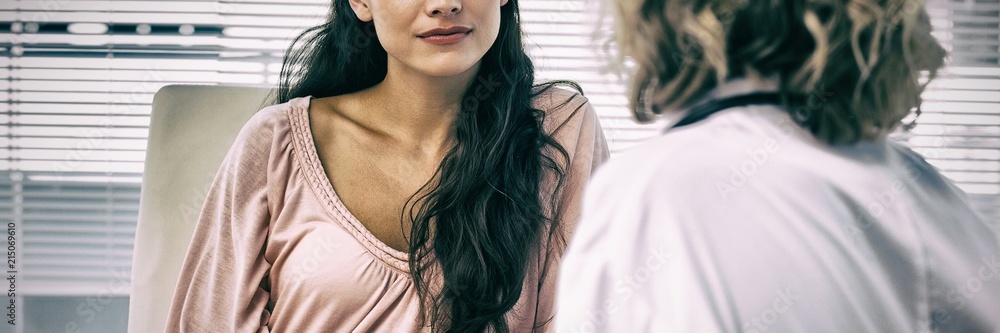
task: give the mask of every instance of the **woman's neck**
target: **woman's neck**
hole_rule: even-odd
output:
[[[431,77],[403,69],[398,66],[390,66],[385,80],[362,93],[362,103],[369,105],[366,112],[370,119],[380,124],[381,129],[386,134],[401,142],[423,146],[446,146],[451,138],[452,126],[457,116],[465,92],[471,84],[478,70],[478,65],[465,72],[452,77]]]

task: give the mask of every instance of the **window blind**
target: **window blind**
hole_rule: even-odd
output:
[[[950,53],[949,63],[939,79],[933,82],[924,95],[923,115],[918,119],[918,126],[897,138],[923,155],[946,176],[956,182],[958,186],[968,193],[989,221],[1000,224],[1000,0],[932,0],[928,4],[936,36]]]
[[[21,292],[27,295],[86,295],[98,293],[126,294],[152,95],[163,85],[180,83],[267,86],[276,83],[282,54],[290,39],[305,27],[321,22],[329,2],[314,0],[164,1],[107,1],[28,0],[0,2],[0,213],[19,223],[22,276]],[[1000,5],[997,0],[932,0],[930,4],[936,33],[953,54],[948,68],[927,92],[923,115],[914,131],[893,136],[923,154],[971,196],[991,221],[1000,221]],[[659,125],[635,125],[626,106],[624,82],[600,71],[606,60],[590,35],[595,26],[584,0],[521,0],[522,16],[530,53],[536,61],[538,79],[571,79],[580,83],[599,114],[613,152],[619,152],[657,133]]]

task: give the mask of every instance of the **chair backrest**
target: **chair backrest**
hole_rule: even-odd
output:
[[[138,224],[136,232],[131,280],[128,331],[134,333],[156,333],[163,332],[180,269],[205,197],[217,170],[243,124],[264,105],[274,104],[267,101],[269,90],[261,88],[171,85],[160,89],[154,96],[141,193]]]

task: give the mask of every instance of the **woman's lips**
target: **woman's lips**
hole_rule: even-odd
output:
[[[445,45],[458,43],[466,38],[474,30],[470,27],[461,25],[451,25],[453,26],[437,27],[430,29],[418,34],[417,36],[426,42],[438,45]]]
[[[471,30],[467,32],[464,32],[448,34],[438,34],[421,37],[419,38],[426,42],[437,45],[445,45],[454,44],[459,42],[463,40],[471,34]]]

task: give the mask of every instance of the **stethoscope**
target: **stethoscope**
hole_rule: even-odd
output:
[[[782,105],[782,100],[781,95],[775,92],[759,92],[754,93],[729,97],[721,99],[712,100],[694,107],[678,122],[664,131],[666,131],[696,123],[705,119],[718,112],[731,108],[752,105]]]

